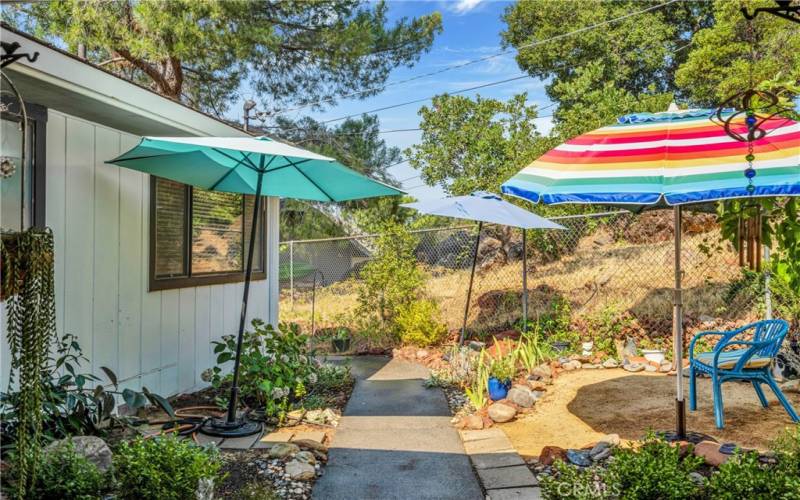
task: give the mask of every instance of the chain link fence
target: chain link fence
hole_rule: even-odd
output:
[[[554,302],[569,304],[574,329],[609,328],[613,334],[645,338],[667,348],[671,345],[672,300],[674,254],[672,210],[641,213],[617,212],[552,218],[567,230],[529,230],[524,250],[520,229],[484,225],[478,251],[477,265],[467,329],[477,335],[491,335],[512,327],[521,318],[522,276],[522,253],[526,250],[528,265],[529,317],[534,320],[552,313]],[[682,255],[685,325],[688,336],[699,330],[729,328],[772,315],[790,320],[795,336],[800,322],[796,299],[771,290],[766,273],[742,273],[737,252],[721,236],[715,215],[684,213]],[[360,271],[372,257],[376,234],[351,237],[283,242],[280,248],[281,321],[294,321],[311,328],[312,308],[315,328],[345,324],[356,308]],[[475,243],[477,224],[412,232],[418,241],[414,256],[426,275],[425,294],[437,302],[447,328],[457,330],[461,327]]]

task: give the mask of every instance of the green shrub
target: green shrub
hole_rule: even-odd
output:
[[[138,438],[119,447],[114,456],[114,464],[118,485],[119,497],[125,499],[148,500],[190,500],[194,498],[200,480],[217,480],[221,464],[216,448],[199,446],[190,441],[173,436],[164,436],[150,439]]]
[[[516,356],[514,350],[510,353],[499,356],[491,361],[489,372],[491,377],[497,378],[498,380],[503,381],[513,379],[516,373]]]
[[[67,500],[84,500],[100,498],[109,488],[108,478],[90,461],[75,451],[74,444],[70,440],[54,449],[42,454],[38,469],[33,493],[33,497],[42,499],[59,498]]]
[[[409,304],[417,298],[423,282],[423,275],[417,264],[413,253],[418,241],[403,226],[394,222],[388,222],[375,242],[375,257],[367,263],[361,271],[362,285],[358,291],[359,312],[362,316],[377,317],[381,323],[383,330],[391,330],[393,320],[401,307]]]
[[[800,499],[800,424],[782,434],[772,445],[777,463],[771,467],[760,463],[756,452],[738,454],[719,467],[719,471],[711,476],[706,493],[711,498],[736,500],[744,498]]]
[[[301,334],[296,324],[282,324],[278,330],[258,319],[254,319],[252,323],[253,329],[244,333],[240,364],[240,372],[239,385],[243,401],[253,409],[263,409],[267,415],[277,415],[286,408],[291,400],[301,397],[306,393],[306,387],[316,382],[316,365],[307,348],[308,337]],[[232,373],[222,374],[222,364],[233,363],[236,351],[236,336],[226,335],[219,341],[212,342],[217,358],[217,366],[212,368],[211,382],[217,389],[231,381]]]
[[[613,459],[604,475],[605,482],[611,492],[617,493],[622,500],[655,499],[678,499],[691,498],[697,494],[698,486],[691,480],[690,473],[698,469],[704,462],[703,458],[691,455],[681,458],[680,447],[671,445],[665,441],[649,436],[639,448],[635,449],[616,448]]]
[[[413,301],[399,308],[398,313],[394,320],[400,338],[403,343],[421,346],[428,346],[438,344],[447,337],[447,326],[440,321],[438,307],[434,301],[422,299]]]
[[[666,442],[649,436],[638,449],[616,449],[607,469],[595,468],[584,470],[559,462],[555,466],[557,474],[542,481],[543,492],[546,498],[571,499],[603,499],[610,498],[626,500],[675,499],[686,499],[698,496],[700,487],[692,481],[690,474],[703,464],[703,459],[692,455],[681,459],[679,447],[672,446]]]

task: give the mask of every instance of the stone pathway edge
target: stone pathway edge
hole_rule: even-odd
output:
[[[469,457],[486,494],[488,500],[538,500],[543,498],[536,478],[513,447],[509,439],[501,429],[494,427],[489,429],[479,430],[461,430],[459,433],[466,452]]]

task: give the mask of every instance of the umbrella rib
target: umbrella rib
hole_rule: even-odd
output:
[[[220,184],[232,174],[238,167],[242,165],[244,160],[239,160],[236,165],[229,170],[208,189],[212,191],[216,189],[218,186]]]
[[[222,151],[217,148],[210,148],[220,154],[232,160],[237,162],[237,166],[243,162],[247,163],[245,166],[257,172],[259,171],[258,167],[257,167],[250,161],[249,156],[251,153],[246,154],[240,151],[239,151],[242,155],[243,158],[240,160],[238,160],[234,157]]]
[[[296,167],[297,165],[311,161],[310,159],[304,159],[306,160],[302,160],[295,163],[290,162],[288,165],[282,165],[278,167],[276,167],[270,170],[267,170],[267,172],[274,172],[285,168],[292,167]],[[289,161],[286,157],[282,157],[288,161]],[[268,164],[267,167],[269,166]]]
[[[298,172],[300,173],[323,194],[327,197],[329,201],[337,201],[334,198],[313,180],[304,172],[301,169],[297,168],[297,165],[306,161],[295,163],[285,156],[283,156],[284,160],[290,165],[295,167]]]

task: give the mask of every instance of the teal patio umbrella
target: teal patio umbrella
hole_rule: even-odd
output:
[[[107,163],[121,166],[211,191],[219,191],[255,195],[254,210],[252,221],[230,399],[226,419],[210,419],[201,429],[205,434],[228,437],[249,435],[260,431],[260,424],[237,418],[239,365],[252,269],[252,262],[261,196],[270,196],[327,202],[336,202],[382,196],[405,194],[396,188],[371,179],[344,166],[333,159],[265,137],[144,137],[137,146]]]

